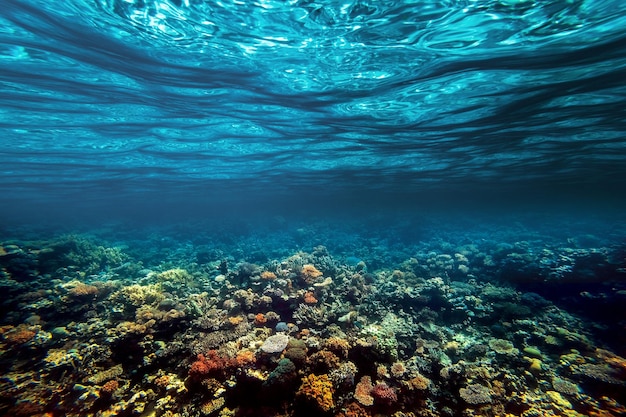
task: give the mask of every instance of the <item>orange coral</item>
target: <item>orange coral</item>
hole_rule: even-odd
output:
[[[170,381],[170,377],[166,375],[161,375],[163,376],[157,377],[154,381],[155,385],[156,385],[162,388],[165,388],[169,385]]]
[[[119,388],[119,384],[118,381],[114,380],[110,380],[103,385],[100,391],[102,394],[107,395],[111,395]]]
[[[311,374],[302,378],[302,383],[296,394],[299,397],[315,405],[324,412],[328,412],[335,407],[333,397],[334,389],[328,375],[324,374],[317,376],[315,374]]]
[[[200,354],[197,355],[197,360],[193,362],[189,371],[189,376],[201,379],[205,378],[210,375],[223,375],[226,369],[234,365],[233,360],[219,355],[218,351],[214,350],[209,350],[206,355]]]
[[[243,350],[238,352],[235,358],[235,362],[236,362],[238,368],[245,368],[243,367],[249,366],[255,363],[256,361],[256,357],[253,351],[247,350]]]
[[[354,398],[361,404],[365,406],[370,406],[374,404],[374,399],[371,393],[373,387],[372,382],[370,376],[364,375],[366,376],[362,376],[360,381],[357,385],[355,389]]]
[[[257,313],[255,316],[255,324],[260,326],[263,325],[267,323],[267,319],[263,313]]]
[[[626,415],[626,408],[613,399],[607,396],[603,396],[600,398],[601,402],[599,409],[589,411],[589,417],[613,417],[621,415]]]
[[[305,282],[310,283],[314,281],[317,278],[323,275],[323,273],[317,269],[314,265],[311,264],[307,264],[302,267],[300,274],[302,278]]]
[[[314,292],[308,291],[304,293],[304,303],[309,304],[316,304],[318,301],[315,297],[313,293]]]
[[[236,316],[234,317],[228,317],[228,319],[227,319],[230,325],[235,326],[239,325],[245,319],[241,316]]]

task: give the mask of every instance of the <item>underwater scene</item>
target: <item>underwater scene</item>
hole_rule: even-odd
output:
[[[626,2],[619,0],[218,0],[2,0],[0,7],[0,323],[0,415],[17,417],[106,416],[131,417],[618,417],[626,414]]]

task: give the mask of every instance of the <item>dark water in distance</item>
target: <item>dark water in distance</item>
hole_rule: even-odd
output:
[[[560,210],[608,205],[619,210],[626,186],[626,3],[617,0],[383,1],[172,1],[72,0],[63,2],[4,0],[0,9],[0,198],[6,221],[13,216],[40,217],[53,212],[101,216],[130,209],[146,217],[159,210],[205,213],[205,206],[246,208],[302,206],[331,211],[342,203],[351,209],[385,210],[408,204],[463,208],[468,202],[485,206],[558,203]]]

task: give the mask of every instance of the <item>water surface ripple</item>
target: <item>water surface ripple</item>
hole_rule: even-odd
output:
[[[277,190],[297,187],[410,191],[429,188],[542,186],[548,188],[624,186],[626,169],[626,2],[615,0],[304,1],[104,0],[70,0],[59,2],[32,0],[4,0],[0,13],[0,132],[4,145],[0,153],[1,193],[122,192],[144,190],[255,187]]]

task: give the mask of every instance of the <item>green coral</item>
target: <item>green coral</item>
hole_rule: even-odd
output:
[[[383,327],[382,325],[368,325],[362,330],[362,334],[369,340],[371,341],[376,352],[386,360],[391,361],[397,359],[398,355],[398,341],[395,336],[394,332],[387,327]]]
[[[288,384],[293,381],[296,376],[296,367],[294,363],[290,360],[286,358],[282,358],[278,363],[275,369],[271,372],[266,380],[263,385],[267,387],[272,386],[283,386]]]
[[[187,270],[180,268],[172,268],[157,274],[156,277],[163,291],[165,292],[182,295],[186,289],[190,288],[194,282],[193,277]]]
[[[43,250],[39,257],[39,262],[40,268],[43,273],[55,273],[59,268],[71,266],[75,267],[83,273],[88,275],[97,273],[107,269],[120,267],[130,260],[129,256],[122,252],[121,248],[115,247],[108,247],[99,245],[84,237],[68,235],[55,242],[49,247]]]

